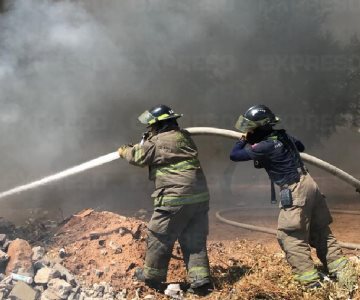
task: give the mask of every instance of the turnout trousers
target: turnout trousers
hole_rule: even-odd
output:
[[[144,273],[146,279],[162,282],[165,282],[169,263],[175,241],[178,240],[181,248],[188,275],[188,279],[190,283],[210,277],[209,264],[206,245],[208,230],[208,219],[209,201],[199,203],[176,206],[165,206],[155,207],[154,212],[148,226],[148,235],[147,248],[145,260]]]
[[[289,186],[289,188],[292,192],[293,204],[291,208],[281,208],[278,220],[278,228],[277,237],[280,245],[286,255],[286,259],[291,266],[294,273],[295,280],[305,284],[315,281],[319,278],[318,271],[314,268],[314,264],[310,255],[310,246],[315,247],[317,256],[324,266],[330,273],[335,272],[346,264],[346,259],[343,255],[340,246],[330,230],[329,224],[333,221],[324,197],[320,192],[318,186],[309,174],[301,175],[300,181]]]

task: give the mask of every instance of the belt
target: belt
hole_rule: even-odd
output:
[[[295,179],[291,181],[287,182],[287,183],[280,186],[280,190],[286,189],[291,185],[299,182],[302,175],[304,175],[304,176],[309,173],[305,170],[303,170],[299,168],[298,170],[299,174],[300,175],[298,179]]]

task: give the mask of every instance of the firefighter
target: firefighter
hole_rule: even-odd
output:
[[[254,160],[255,167],[265,169],[269,176],[271,181],[280,187],[280,211],[278,219],[277,238],[282,249],[285,253],[287,261],[291,265],[295,280],[310,288],[321,286],[319,282],[322,275],[315,267],[310,255],[310,246],[315,247],[318,257],[330,275],[338,276],[348,263],[347,258],[343,255],[340,247],[329,227],[332,219],[324,197],[319,190],[317,185],[307,170],[298,152],[303,152],[305,148],[302,142],[287,134],[285,130],[276,130],[272,127],[280,121],[269,108],[263,105],[255,105],[248,109],[244,114],[240,116],[235,126],[244,136],[235,144],[230,155],[231,161],[241,161]]]
[[[118,151],[121,158],[126,159],[130,164],[141,167],[149,166],[149,179],[155,181],[155,190],[151,196],[154,203],[154,211],[148,226],[148,238],[144,269],[137,269],[135,273],[136,277],[147,285],[158,290],[163,290],[166,279],[169,262],[175,241],[179,241],[187,271],[190,287],[187,291],[202,294],[210,292],[212,286],[210,277],[209,264],[206,245],[208,230],[209,193],[206,180],[198,158],[197,147],[187,131],[180,129],[176,120],[183,115],[174,113],[172,109],[165,105],[158,105],[141,114],[138,119],[143,124],[147,125],[149,131],[145,133],[140,143],[132,146],[125,145],[120,147]]]

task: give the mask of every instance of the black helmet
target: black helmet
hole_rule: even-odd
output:
[[[281,120],[274,115],[274,114],[267,106],[263,105],[256,105],[251,107],[242,115],[238,119],[234,127],[241,132],[246,133],[251,130],[267,125],[273,126]]]
[[[176,119],[182,116],[182,114],[175,114],[173,110],[169,107],[165,105],[161,104],[156,106],[155,106],[148,110],[147,110],[141,114],[138,118],[138,119],[142,124],[146,124],[150,126],[160,121],[172,119]]]

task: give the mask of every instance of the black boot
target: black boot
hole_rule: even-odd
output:
[[[190,284],[190,288],[186,291],[200,296],[205,296],[209,294],[213,291],[213,285],[210,279],[208,278],[202,278],[204,279],[200,279],[196,280]]]
[[[149,279],[145,278],[144,271],[142,268],[137,268],[135,271],[134,276],[137,280],[145,283],[145,285],[159,292],[163,292],[165,289],[165,284],[164,284],[161,282],[153,279]]]

